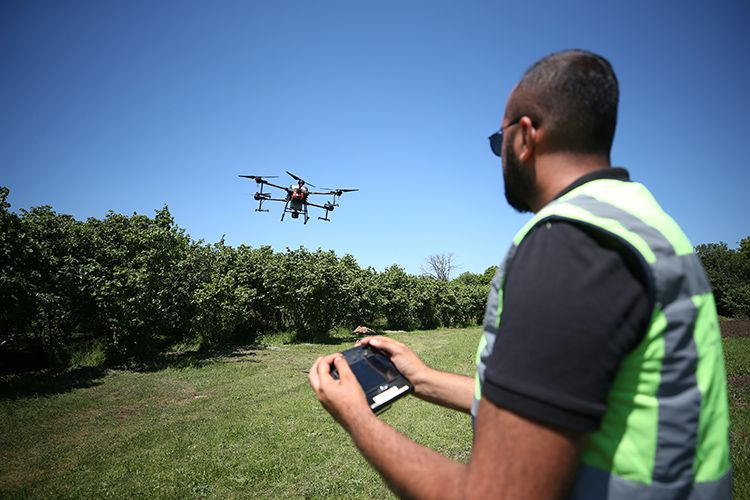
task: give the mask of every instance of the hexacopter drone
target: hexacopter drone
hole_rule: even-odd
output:
[[[292,218],[297,219],[301,213],[304,217],[304,225],[309,221],[308,206],[316,207],[325,210],[325,216],[317,218],[326,221],[330,221],[327,215],[340,205],[335,201],[346,192],[358,191],[358,189],[338,188],[320,188],[326,190],[319,192],[310,192],[306,186],[306,183],[314,189],[315,185],[309,183],[289,171],[285,172],[296,180],[297,184],[286,187],[271,183],[265,179],[277,178],[278,176],[239,175],[239,177],[252,179],[260,186],[260,190],[254,194],[254,199],[260,203],[255,212],[270,212],[262,207],[264,201],[273,201],[286,202],[281,218],[282,223],[286,214],[290,213]],[[312,203],[307,200],[310,195],[329,195],[333,196],[332,200],[321,205]],[[286,196],[282,198],[273,198],[271,193],[262,191],[265,185],[286,191]]]

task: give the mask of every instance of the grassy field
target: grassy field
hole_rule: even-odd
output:
[[[353,338],[334,339],[323,345],[286,344],[282,336],[266,339],[262,346],[218,354],[214,357],[174,355],[148,370],[127,371],[81,368],[53,376],[44,373],[0,378],[0,498],[94,497],[297,497],[388,497],[390,492],[357,452],[346,435],[317,403],[307,383],[307,370],[317,356],[349,347]],[[471,444],[471,418],[408,397],[398,403],[380,417],[414,439],[460,461],[468,460]],[[750,498],[750,465],[747,454],[750,444],[750,337],[724,339],[731,386],[733,463],[735,474],[735,498]],[[473,374],[473,356],[479,334],[479,328],[393,334],[396,338],[412,346],[430,365],[460,373]]]
[[[723,338],[725,356],[729,387],[728,385],[730,412],[731,445],[733,474],[733,498],[738,499],[750,499],[750,336]]]

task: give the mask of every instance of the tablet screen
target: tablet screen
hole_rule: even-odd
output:
[[[361,361],[354,363],[351,368],[361,385],[366,390],[385,384],[388,381],[381,370],[373,370],[367,360],[361,360]]]
[[[390,362],[384,361],[381,354],[376,355],[359,361],[350,366],[353,372],[364,388],[368,389],[382,385],[393,380],[398,377],[398,373]]]
[[[399,373],[395,369],[394,365],[389,361],[383,359],[381,354],[368,359],[368,360],[378,373],[380,373],[385,380],[389,381],[393,380],[398,377]]]

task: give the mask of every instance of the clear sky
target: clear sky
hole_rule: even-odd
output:
[[[194,239],[258,246],[323,248],[352,254],[360,264],[382,270],[394,262],[417,274],[427,255],[452,251],[463,271],[479,272],[500,262],[515,232],[529,216],[517,214],[504,202],[500,160],[489,151],[487,137],[498,128],[509,91],[527,67],[543,55],[566,48],[587,48],[610,59],[621,83],[620,112],[612,159],[649,187],[695,243],[726,241],[731,246],[750,234],[750,176],[744,151],[749,140],[750,4],[746,1],[680,2],[318,1],[55,1],[3,0],[0,4],[0,184],[10,187],[13,210],[45,204],[79,219],[104,217],[108,212],[152,214],[166,203],[176,220]],[[330,224],[313,218],[306,226],[288,218],[280,224],[281,206],[271,205],[271,213],[255,214],[254,183],[237,174],[285,175],[287,169],[319,186],[360,188],[361,192],[345,195]]]

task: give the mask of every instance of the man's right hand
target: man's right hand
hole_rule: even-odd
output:
[[[471,407],[474,387],[474,380],[469,377],[436,370],[429,367],[407,346],[391,338],[380,336],[366,337],[358,341],[356,345],[364,345],[368,344],[385,352],[390,355],[391,360],[404,377],[410,381],[414,387],[414,394],[420,398],[444,406],[468,413]]]
[[[425,382],[430,370],[409,347],[391,338],[380,336],[373,336],[360,339],[355,345],[370,345],[387,353],[396,367],[415,387],[417,393],[417,386]]]

